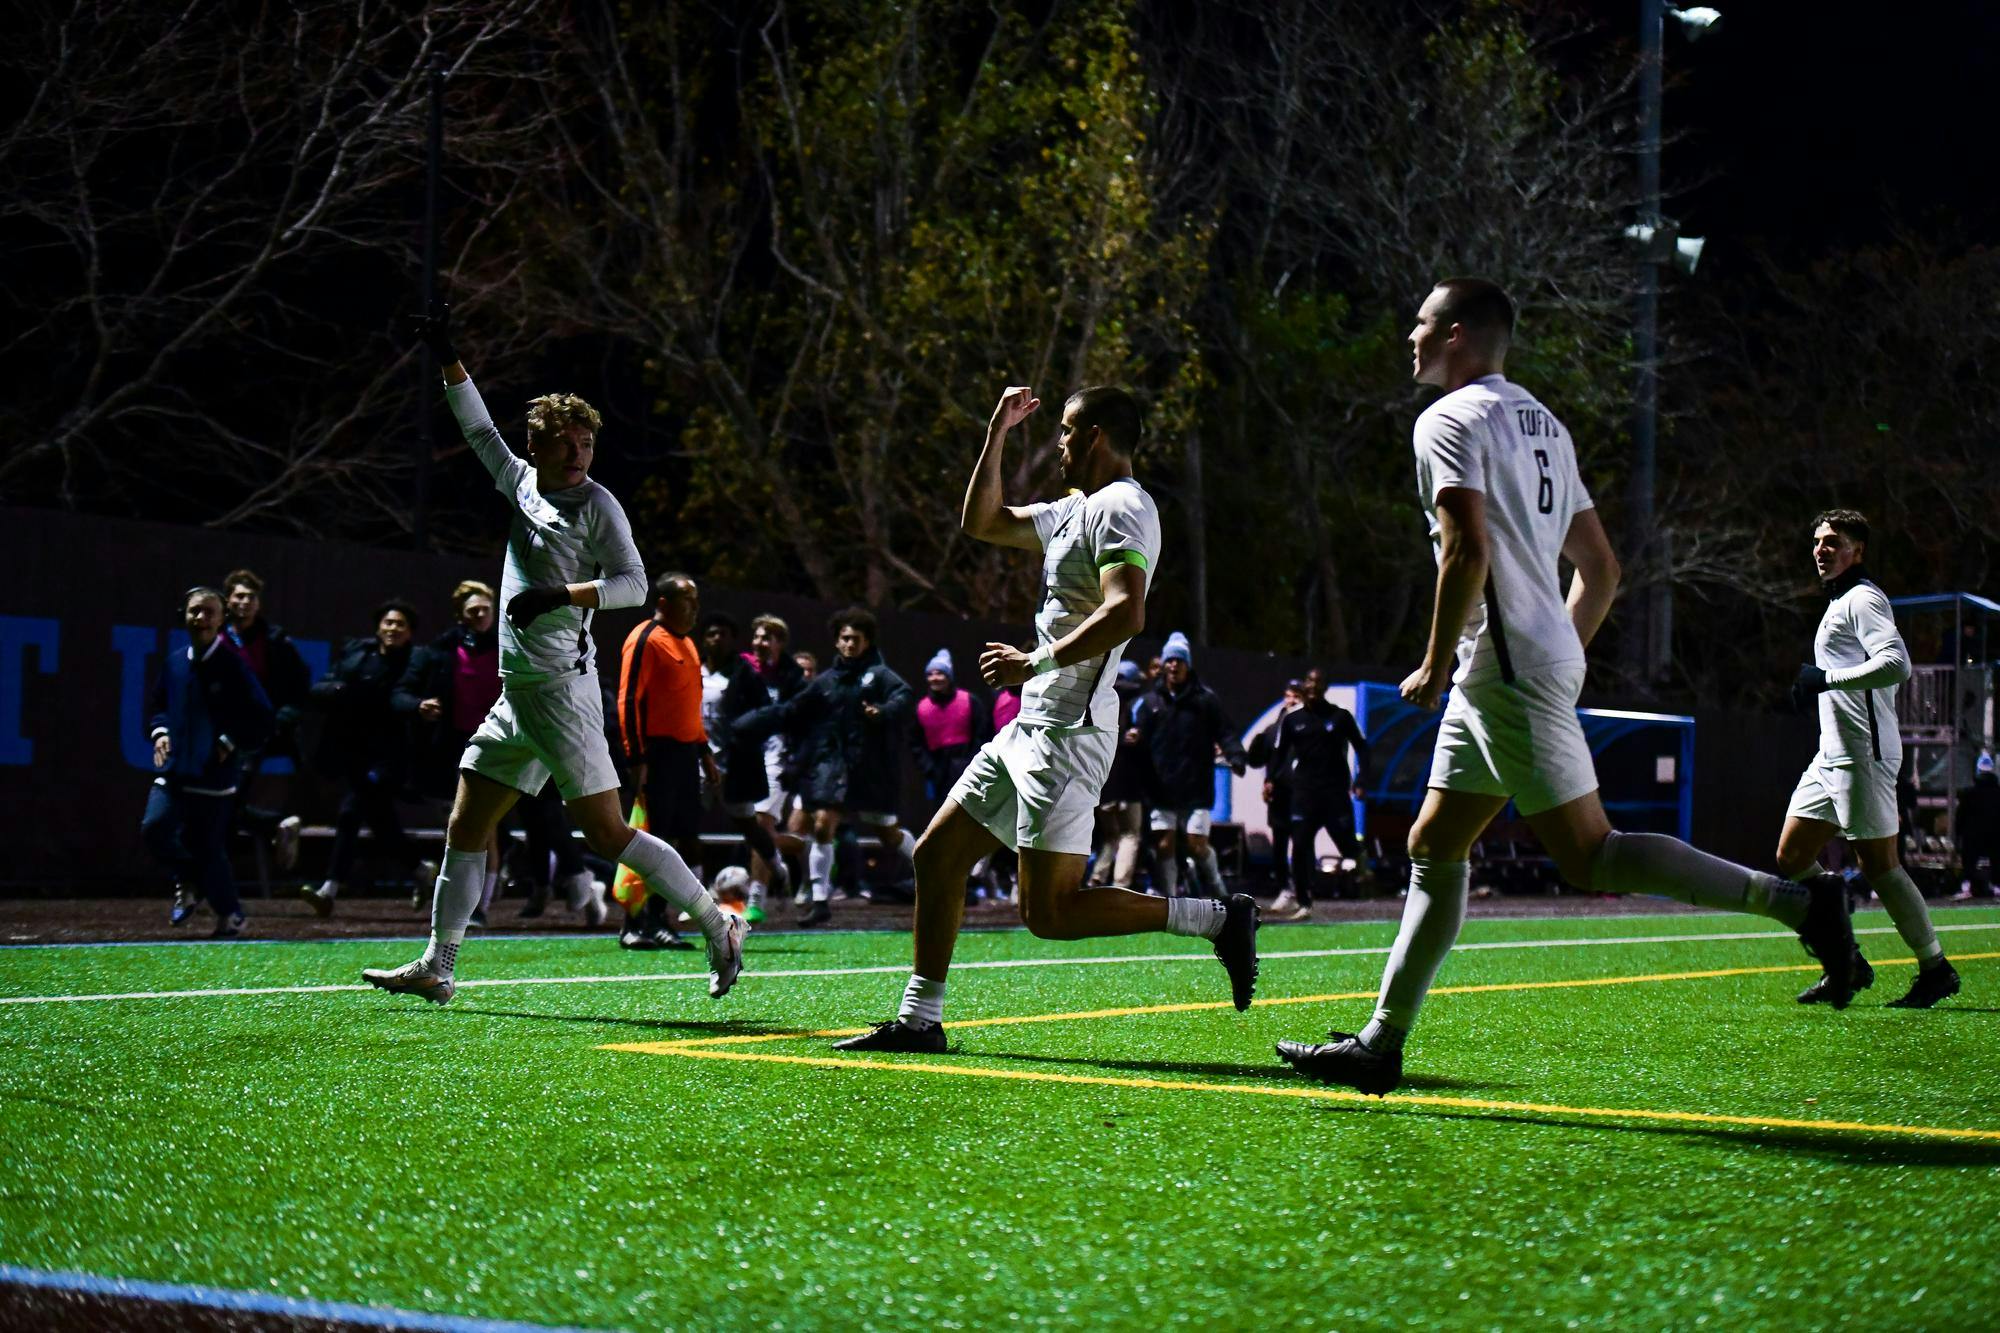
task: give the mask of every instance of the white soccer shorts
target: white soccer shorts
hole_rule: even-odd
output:
[[[533,796],[553,777],[564,801],[619,788],[619,784],[604,728],[602,700],[598,678],[593,673],[504,690],[466,746],[458,767]]]
[[[1182,810],[1159,808],[1152,810],[1149,817],[1151,831],[1162,832],[1184,831],[1189,836],[1207,837],[1211,831],[1213,819],[1212,809],[1204,807],[1190,810]]]
[[[1895,761],[1864,759],[1850,765],[1829,763],[1817,755],[1804,771],[1794,793],[1787,814],[1792,817],[1836,825],[1842,837],[1851,840],[1870,840],[1896,836],[1900,826],[1896,789],[1899,763]]]
[[[1586,673],[1579,663],[1517,678],[1512,685],[1498,678],[1453,688],[1437,736],[1428,787],[1511,798],[1520,814],[1528,817],[1563,805],[1596,790],[1599,784],[1575,705]]]
[[[1115,732],[1094,728],[1061,728],[1015,720],[979,748],[948,796],[1009,848],[1039,850],[1085,856],[1090,854],[1097,801],[1109,772],[1117,740]]]

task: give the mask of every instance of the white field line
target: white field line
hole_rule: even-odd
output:
[[[370,991],[369,984],[334,984],[27,996],[0,996],[0,1006],[272,995],[298,995]],[[1677,934],[1614,937],[1468,942],[1457,943],[1455,951],[1473,951],[1794,939],[1792,932]],[[1210,961],[1211,954],[1191,952],[1121,956],[970,961],[953,963],[953,971]],[[457,983],[459,989],[505,987],[706,981],[707,972],[690,972],[464,980]],[[900,975],[908,971],[907,963],[868,966],[745,971],[742,976],[759,980],[876,975]],[[1274,951],[1260,953],[1261,960],[1330,958],[1388,954],[1388,946]],[[1938,925],[1937,932],[2000,930],[2000,921],[1988,923]],[[1895,934],[1894,927],[1857,928],[1856,936]]]

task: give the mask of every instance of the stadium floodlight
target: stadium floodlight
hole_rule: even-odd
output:
[[[1697,40],[1718,30],[1723,16],[1718,10],[1707,6],[1693,6],[1686,9],[1669,6],[1666,12],[1679,21],[1690,40]]]

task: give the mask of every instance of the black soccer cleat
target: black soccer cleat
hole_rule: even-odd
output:
[[[1855,993],[1870,988],[1875,980],[1874,970],[1857,948],[1852,956],[1850,973],[1852,989]],[[1829,985],[1824,975],[1796,997],[1798,1003],[1805,1004],[1827,1003],[1829,999]]]
[[[1257,935],[1259,916],[1257,905],[1249,895],[1238,893],[1226,900],[1223,931],[1214,939],[1214,952],[1225,968],[1230,981],[1232,1003],[1239,1012],[1247,1010],[1253,998],[1258,972]]]
[[[947,1049],[943,1024],[937,1023],[905,1024],[899,1019],[879,1024],[865,1033],[834,1042],[833,1049],[841,1050],[910,1053],[944,1053]]]
[[[1955,968],[1946,960],[1942,960],[1928,968],[1920,968],[1907,993],[1899,999],[1889,1002],[1886,1007],[1905,1009],[1928,1009],[1944,999],[1959,993],[1962,984]]]
[[[796,924],[799,929],[812,928],[825,925],[831,922],[832,916],[829,903],[823,900],[815,900],[810,903],[806,912],[799,917]]]
[[[1809,900],[1806,918],[1799,932],[1800,941],[1807,952],[1822,963],[1824,970],[1825,1002],[1837,1011],[1847,1007],[1855,991],[1853,961],[1857,954],[1850,918],[1850,908],[1845,882],[1840,875],[1829,872],[1816,875],[1806,882]]]
[[[1402,1055],[1400,1051],[1383,1053],[1372,1050],[1351,1034],[1332,1032],[1328,1042],[1319,1044],[1285,1041],[1276,1043],[1276,1053],[1301,1073],[1316,1081],[1350,1087],[1369,1095],[1382,1096],[1399,1086],[1402,1074]]]

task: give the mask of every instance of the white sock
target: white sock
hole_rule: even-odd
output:
[[[1164,897],[1174,901],[1178,891],[1179,868],[1178,851],[1163,856],[1155,855],[1155,872],[1156,886]]]
[[[1868,877],[1867,881],[1884,905],[1899,933],[1920,963],[1927,966],[1943,958],[1944,951],[1931,922],[1922,894],[1905,868],[1899,865],[1885,874]]]
[[[1662,834],[1613,832],[1608,835],[1591,864],[1591,889],[1618,894],[1637,893],[1658,894],[1703,907],[1757,914],[1776,920],[1796,930],[1804,924],[1810,896],[1804,886],[1729,862]]]
[[[810,846],[808,857],[808,871],[812,900],[816,902],[829,902],[832,894],[831,876],[835,855],[835,848],[832,842],[813,841]]]
[[[721,909],[677,851],[667,843],[643,830],[634,830],[632,838],[617,860],[642,877],[650,894],[658,895],[688,915],[712,942],[728,928]]]
[[[1167,899],[1167,932],[1175,935],[1213,939],[1219,936],[1226,921],[1227,905],[1218,899],[1186,897]]]
[[[913,871],[917,839],[906,829],[898,828],[890,831],[896,834],[896,846],[899,854]]]
[[[1214,846],[1210,842],[1194,860],[1197,873],[1205,890],[1218,900],[1226,897],[1217,855]]]
[[[907,986],[899,1011],[899,1020],[908,1026],[941,1023],[947,984],[944,980],[932,980],[913,974]]]
[[[1440,967],[1455,942],[1465,917],[1469,882],[1469,862],[1461,861],[1442,862],[1412,859],[1409,886],[1401,928],[1386,964],[1373,1022],[1363,1033],[1364,1044],[1396,1039],[1383,1032],[1381,1024],[1406,1032],[1413,1026],[1424,999]]]
[[[752,878],[747,889],[747,901],[749,907],[761,910],[766,902],[767,885],[763,882]]]
[[[329,879],[323,882],[317,892],[319,897],[329,900],[334,900],[343,886],[341,882]]]
[[[483,888],[485,873],[485,851],[462,851],[447,846],[433,896],[432,930],[423,960],[428,969],[444,977],[453,977],[458,949],[465,936],[467,923]]]

